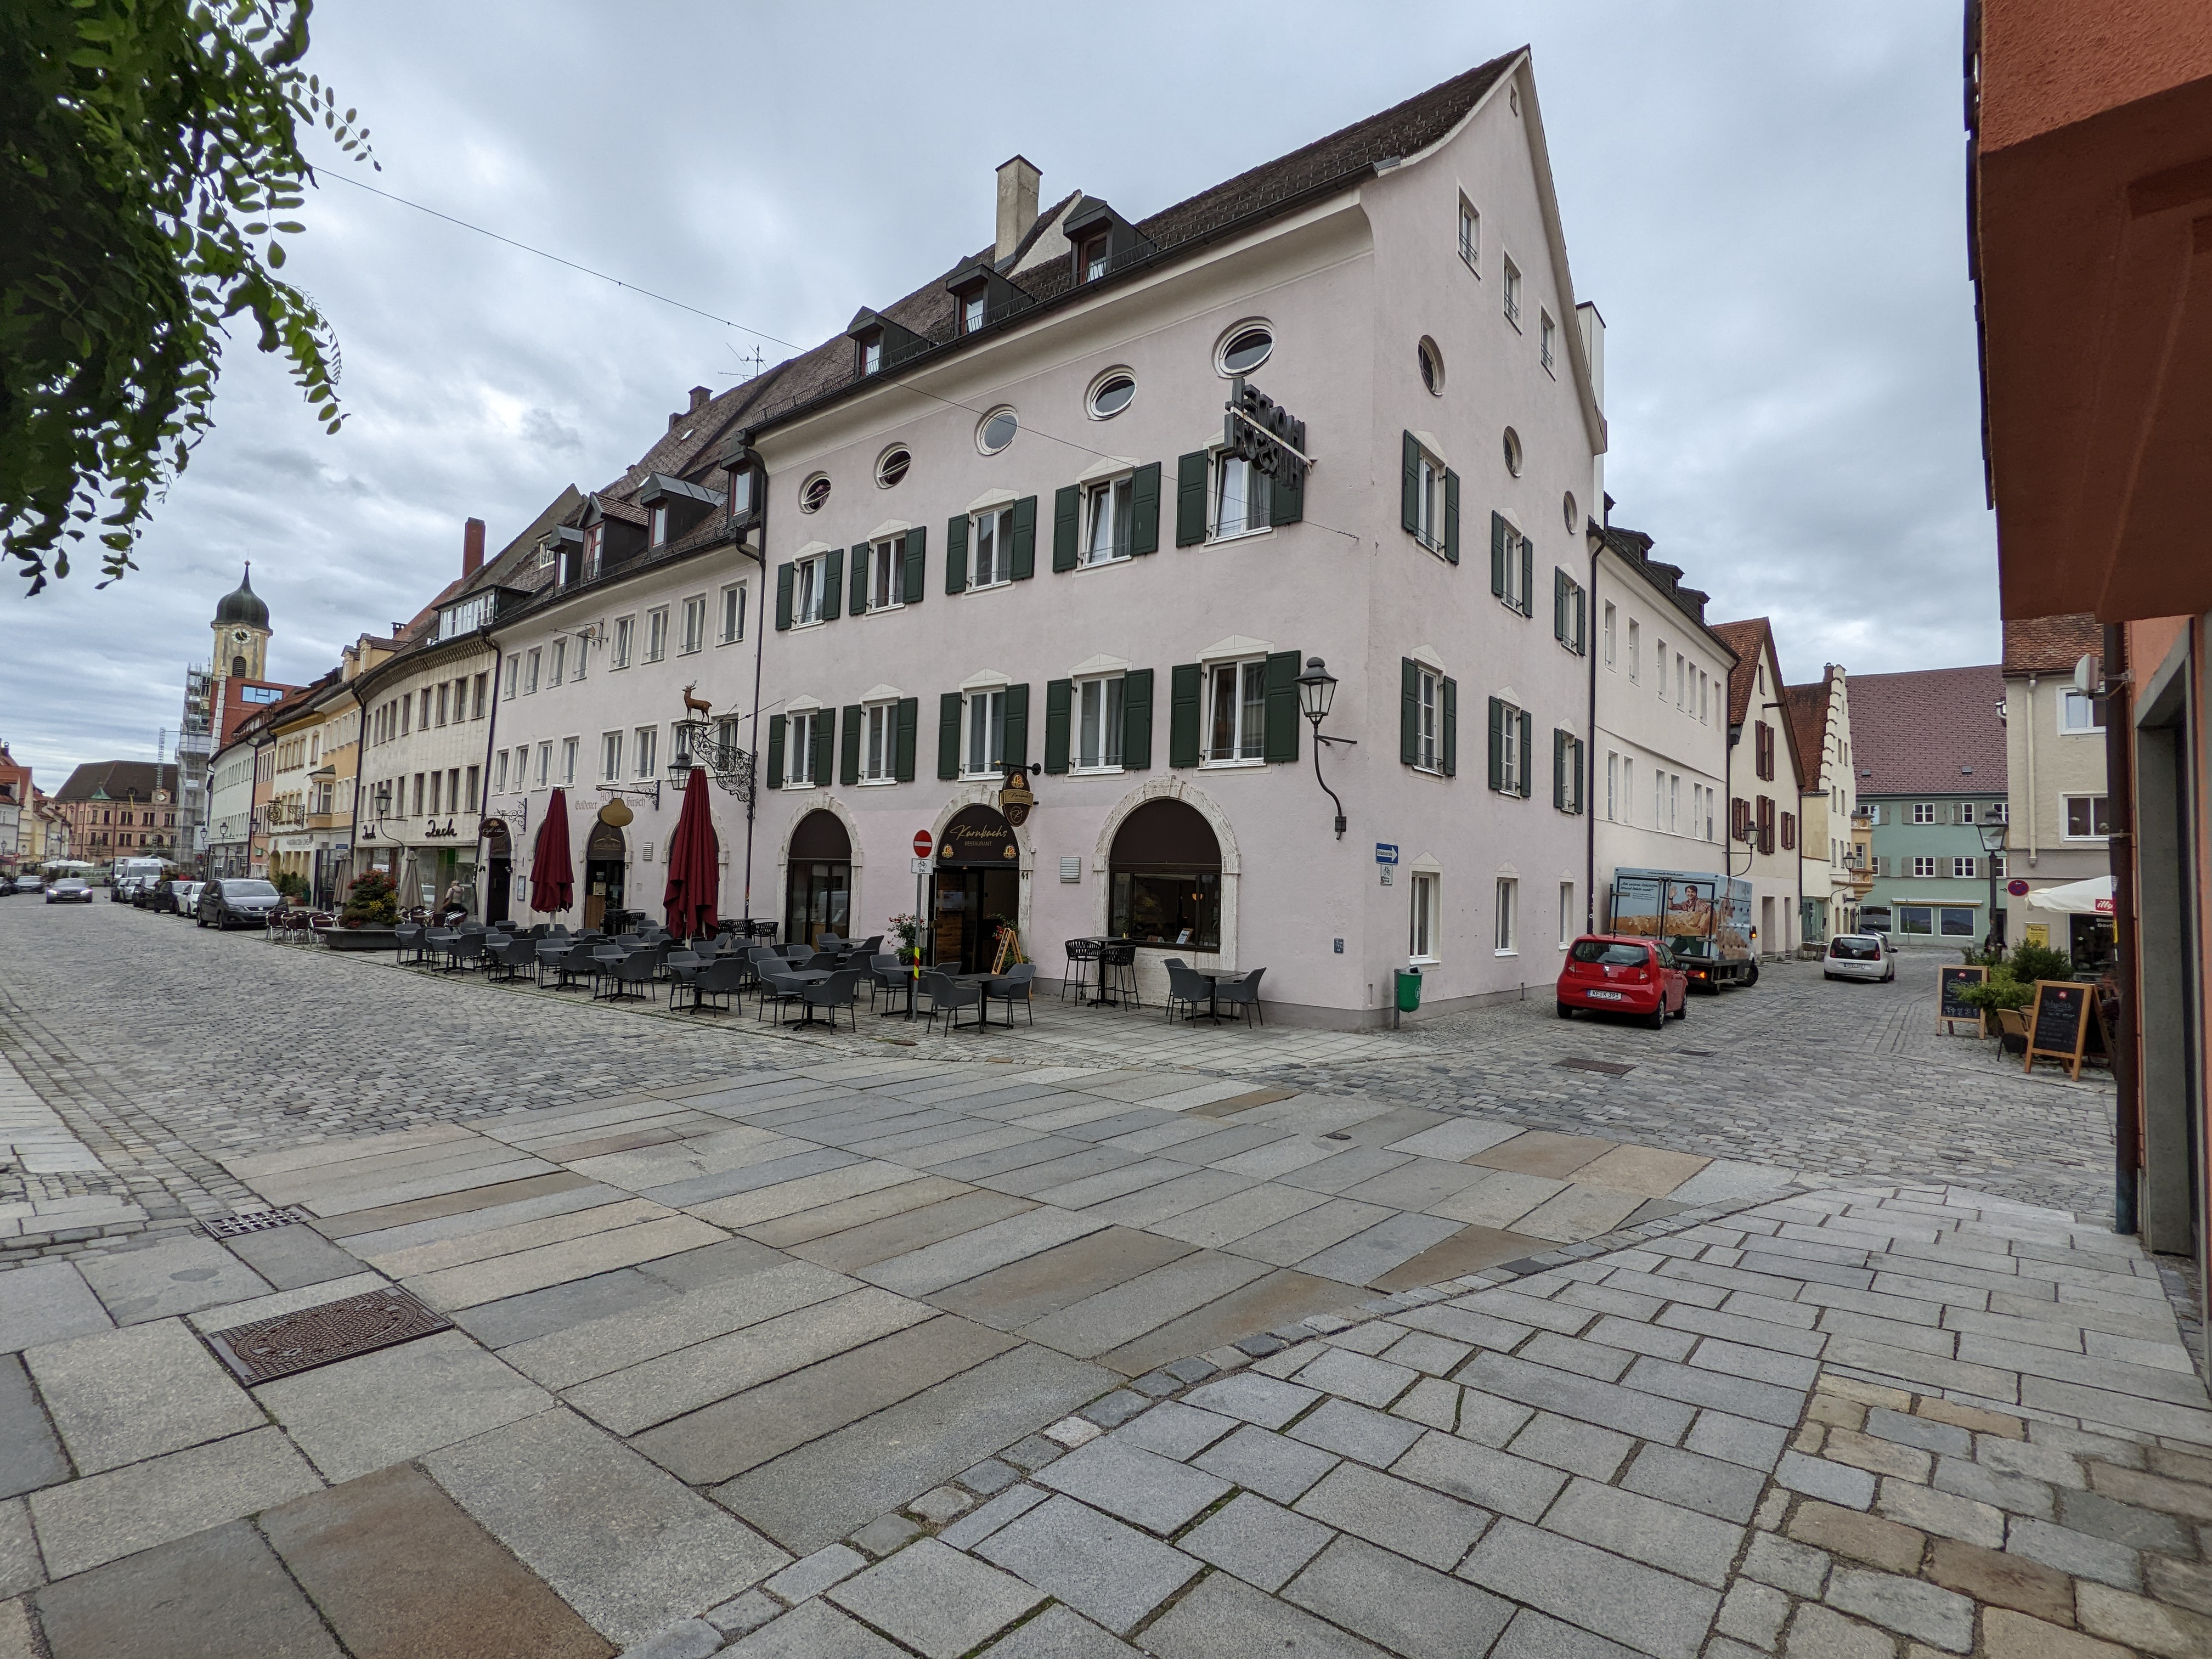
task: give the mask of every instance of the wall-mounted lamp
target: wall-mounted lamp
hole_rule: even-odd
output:
[[[1322,776],[1320,763],[1321,745],[1327,744],[1356,744],[1356,740],[1323,736],[1318,727],[1330,712],[1338,681],[1327,672],[1323,660],[1317,657],[1307,659],[1305,671],[1296,678],[1301,709],[1313,727],[1316,781],[1335,805],[1334,832],[1340,841],[1348,824],[1340,799]]]

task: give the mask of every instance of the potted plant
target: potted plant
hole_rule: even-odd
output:
[[[890,929],[900,941],[897,957],[901,965],[911,966],[921,962],[920,943],[924,926],[919,916],[908,914],[895,915],[889,919]]]
[[[394,948],[394,930],[399,920],[398,890],[390,877],[373,869],[351,883],[337,927],[324,930],[322,936],[329,948],[344,951],[384,951]]]

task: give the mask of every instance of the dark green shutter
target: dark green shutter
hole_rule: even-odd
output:
[[[1447,470],[1444,476],[1444,516],[1443,550],[1447,562],[1455,565],[1460,562],[1460,479],[1455,471]]]
[[[769,738],[766,787],[778,790],[783,787],[784,778],[787,716],[781,714],[772,715],[769,724]]]
[[[846,705],[842,713],[842,742],[840,745],[839,778],[841,784],[847,787],[858,785],[860,775],[863,708],[859,705]]]
[[[1030,687],[1027,682],[1006,687],[1003,759],[1006,769],[1025,770],[1028,763],[1027,730],[1030,699]]]
[[[1301,716],[1296,679],[1301,665],[1300,655],[1296,650],[1269,654],[1265,660],[1264,692],[1263,758],[1268,762],[1295,763],[1298,758]]]
[[[1528,537],[1518,537],[1521,564],[1520,602],[1519,608],[1524,616],[1533,617],[1533,543]]]
[[[1267,523],[1279,526],[1303,521],[1304,484],[1303,474],[1293,479],[1286,473],[1268,481]],[[1303,438],[1303,422],[1297,429]]]
[[[1180,547],[1201,544],[1206,539],[1207,522],[1206,493],[1210,458],[1208,451],[1198,451],[1179,456],[1176,531],[1176,544]]]
[[[1403,432],[1401,459],[1401,520],[1404,530],[1409,533],[1419,534],[1419,479],[1420,448],[1411,430]]]
[[[1555,568],[1554,595],[1554,628],[1555,638],[1563,643],[1568,641],[1568,579],[1564,569]]]
[[[1201,710],[1204,671],[1202,664],[1176,665],[1171,668],[1169,764],[1175,769],[1198,766],[1200,757]]]
[[[824,556],[824,574],[821,589],[821,615],[824,620],[839,617],[843,577],[844,550],[832,548]]]
[[[1008,566],[1010,580],[1023,580],[1032,579],[1034,573],[1036,528],[1037,498],[1032,495],[1020,499],[1012,504],[1011,525],[1011,543]]]
[[[899,782],[912,782],[915,776],[918,698],[900,699],[896,707],[896,726],[895,776]]]
[[[868,608],[872,546],[867,544],[855,544],[851,550],[848,611],[854,617],[865,614]]]
[[[1446,677],[1440,681],[1442,733],[1442,771],[1446,777],[1455,777],[1456,773],[1456,681]]]
[[[1502,791],[1504,787],[1504,751],[1506,706],[1494,696],[1488,700],[1488,786],[1494,791]]]
[[[1504,597],[1506,592],[1506,561],[1510,550],[1511,531],[1502,514],[1493,511],[1492,520],[1491,556],[1492,589],[1493,595]]]
[[[1053,547],[1053,568],[1055,572],[1071,571],[1077,568],[1079,556],[1080,491],[1079,486],[1068,485],[1056,490]]]
[[[1556,810],[1567,811],[1567,759],[1565,748],[1569,735],[1563,731],[1555,729],[1553,757],[1553,804]]]
[[[1413,659],[1401,659],[1401,763],[1409,765],[1418,764],[1419,757],[1419,666]]]
[[[1044,749],[1042,763],[1047,774],[1062,774],[1069,769],[1073,682],[1067,678],[1048,681]]]
[[[1139,467],[1133,476],[1130,550],[1133,556],[1148,555],[1156,552],[1159,543],[1159,516],[1162,464],[1153,463]]]
[[[794,564],[791,562],[784,562],[777,568],[775,627],[779,630],[787,630],[793,624],[793,599],[794,576]]]
[[[1148,769],[1152,763],[1152,731],[1153,670],[1148,668],[1129,670],[1124,676],[1121,762],[1124,770]]]
[[[1585,811],[1584,788],[1587,774],[1585,745],[1579,738],[1571,738],[1569,745],[1572,764],[1571,811],[1578,816]]]
[[[967,586],[969,519],[963,514],[948,520],[945,569],[945,586],[947,594],[961,593]]]
[[[938,776],[944,780],[957,779],[960,772],[960,732],[963,699],[963,694],[957,691],[941,694],[939,743]]]
[[[926,527],[917,526],[905,532],[902,549],[902,579],[898,597],[902,604],[920,603],[926,595]]]
[[[836,710],[830,708],[824,708],[817,711],[815,717],[812,781],[816,786],[827,786],[836,762]]]
[[[1530,763],[1531,744],[1533,738],[1533,718],[1528,711],[1522,710],[1519,713],[1521,763],[1519,785],[1519,793],[1525,799],[1530,796],[1533,768]]]

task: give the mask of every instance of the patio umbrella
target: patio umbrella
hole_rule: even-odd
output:
[[[533,850],[530,908],[549,914],[568,910],[574,902],[574,883],[565,793],[557,787],[551,793]]]
[[[397,896],[402,908],[411,909],[422,906],[422,884],[421,866],[416,852],[410,848],[403,858],[397,878]]]
[[[667,849],[667,878],[664,902],[669,930],[680,938],[693,938],[713,931],[716,920],[716,896],[719,882],[719,843],[708,809],[707,780],[703,768],[693,767],[685,787],[679,817]]]
[[[2112,878],[2108,874],[2032,891],[2026,897],[2030,908],[2061,914],[2112,915],[2114,910]]]

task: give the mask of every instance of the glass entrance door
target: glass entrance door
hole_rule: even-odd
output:
[[[624,908],[624,863],[619,860],[591,859],[585,865],[586,883],[582,923],[586,929],[601,928],[609,912]]]
[[[787,942],[815,945],[825,933],[841,939],[849,938],[850,888],[850,864],[840,861],[809,861],[790,866],[784,934]]]
[[[1012,869],[940,866],[936,871],[933,933],[934,965],[958,973],[988,972],[996,955],[998,929],[1017,925],[1019,873]]]

